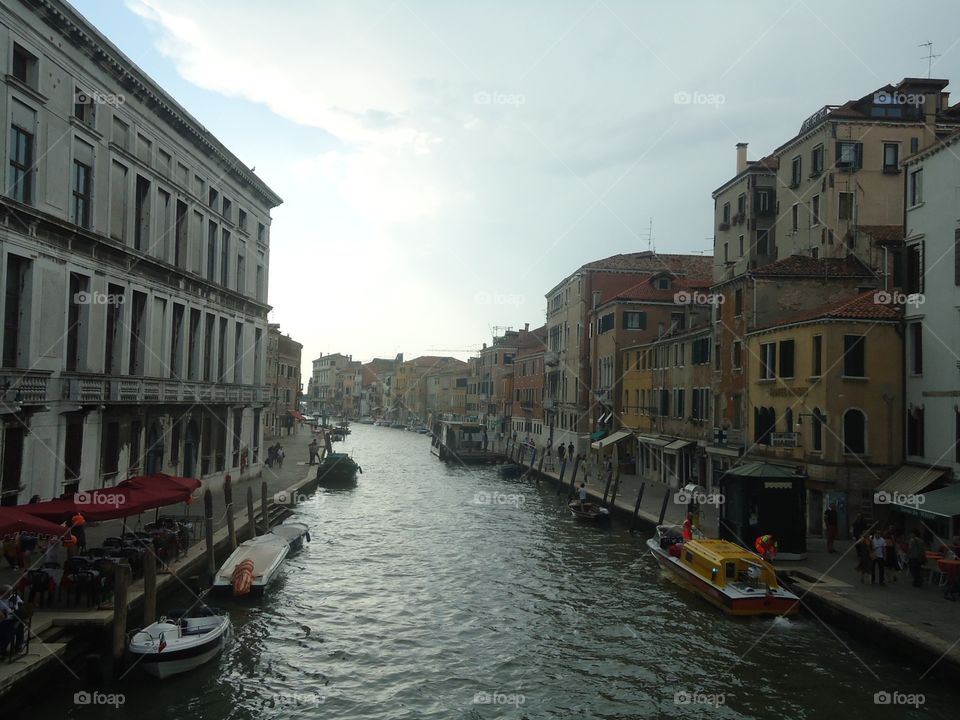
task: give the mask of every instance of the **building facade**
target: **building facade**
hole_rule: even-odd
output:
[[[271,399],[265,380],[270,210],[282,200],[172,98],[64,2],[43,3],[11,2],[0,9],[0,60],[5,67],[0,109],[9,126],[0,136],[0,146],[8,171],[0,202],[0,270],[4,277],[0,425],[1,500],[8,505],[112,484],[134,474],[164,472],[218,482],[227,472],[258,471],[261,461],[262,415]]]
[[[281,334],[278,324],[271,323],[268,327],[266,381],[271,393],[272,400],[264,415],[264,426],[265,436],[272,438],[292,434],[297,426],[302,386],[300,373],[302,344],[295,341],[288,335]]]

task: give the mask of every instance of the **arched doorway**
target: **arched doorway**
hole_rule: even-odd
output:
[[[196,464],[199,442],[199,431],[195,421],[191,420],[187,425],[184,439],[183,452],[183,477],[195,477],[196,473]]]
[[[145,474],[150,475],[161,473],[163,464],[163,451],[162,434],[156,420],[149,425],[147,436],[147,446],[145,468]]]

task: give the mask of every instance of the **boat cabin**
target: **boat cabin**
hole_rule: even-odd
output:
[[[685,542],[674,546],[679,548],[681,563],[697,575],[718,587],[736,586],[744,588],[777,587],[778,583],[774,568],[755,554],[727,540],[700,539]]]
[[[434,425],[433,432],[432,451],[442,459],[463,462],[490,462],[496,459],[495,454],[488,449],[488,432],[485,424],[474,422],[448,421],[437,421]]]

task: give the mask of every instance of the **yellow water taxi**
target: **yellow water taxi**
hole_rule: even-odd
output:
[[[780,586],[773,566],[754,553],[729,541],[703,538],[684,540],[681,528],[674,526],[658,526],[655,536],[646,542],[660,565],[710,602],[731,615],[741,616],[762,615],[791,615],[799,612],[799,597]]]

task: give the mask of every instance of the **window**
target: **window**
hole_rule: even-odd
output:
[[[925,454],[924,449],[924,407],[915,407],[907,411],[907,455],[923,456]]]
[[[773,190],[769,188],[763,188],[755,190],[754,203],[754,215],[768,215],[772,213],[774,209],[774,201]]]
[[[202,374],[203,380],[208,382],[212,380],[213,364],[213,344],[216,319],[213,314],[206,313],[205,318],[203,341],[203,365]]]
[[[919,375],[923,373],[922,322],[914,322],[909,325],[910,333],[910,361],[911,373],[915,375]]]
[[[73,113],[74,117],[82,123],[90,127],[95,127],[95,110],[96,106],[94,102],[91,94],[75,86],[74,95],[74,108]]]
[[[107,310],[104,361],[104,373],[108,375],[119,375],[121,371],[121,365],[122,345],[119,341],[123,328],[122,314],[123,304],[119,299],[125,297],[125,289],[121,286],[108,283],[108,299],[113,301],[107,303]]]
[[[218,340],[217,381],[222,383],[226,382],[226,367],[225,363],[226,359],[227,323],[227,318],[220,318],[219,323]]]
[[[623,326],[625,329],[638,330],[646,329],[646,313],[641,311],[633,312],[628,311],[623,313]]]
[[[243,325],[242,321],[235,323],[234,351],[233,383],[242,383],[242,355]]]
[[[812,431],[813,451],[823,452],[823,426],[825,422],[825,417],[818,407],[813,410],[812,417]]]
[[[760,345],[760,354],[761,358],[760,369],[760,379],[774,379],[776,372],[776,343],[765,343]]]
[[[674,388],[674,416],[678,418],[684,418],[684,406],[685,388]]]
[[[786,340],[779,343],[779,376],[782,378],[794,378],[794,368],[795,340]]]
[[[246,278],[245,259],[243,255],[237,255],[237,266],[236,270],[237,274],[236,285],[237,292],[243,294],[246,290],[245,285]]]
[[[710,337],[705,337],[692,340],[692,351],[691,360],[692,364],[708,364],[710,361]]]
[[[682,330],[686,328],[685,316],[684,312],[671,312],[671,326],[676,330]]]
[[[655,280],[655,287],[659,289],[665,290],[669,290],[671,286],[671,279],[667,276],[661,276]]]
[[[183,333],[184,313],[185,309],[184,305],[175,302],[173,306],[170,359],[169,364],[169,375],[172,379],[182,377]]]
[[[721,345],[718,341],[714,346],[714,371],[721,371]]]
[[[199,198],[204,198],[206,194],[206,184],[205,180],[198,175],[194,175],[194,191],[195,195]]]
[[[743,292],[742,288],[735,290],[734,300],[735,298],[734,309],[734,313],[735,317],[743,316]]]
[[[756,249],[758,255],[769,255],[769,229],[762,229],[757,231]]]
[[[776,413],[773,407],[754,407],[754,443],[768,445],[770,442],[770,434],[776,431]]]
[[[850,192],[838,192],[838,217],[842,220],[854,220],[854,193]]]
[[[811,159],[812,175],[818,175],[823,172],[824,156],[824,148],[822,144],[818,144],[811,150]]]
[[[133,290],[131,307],[128,370],[129,375],[139,376],[144,374],[145,348],[145,335],[147,331],[145,319],[147,294]]]
[[[264,301],[264,269],[262,265],[258,265],[256,269],[256,300],[260,301]]]
[[[211,221],[208,224],[207,257],[206,279],[212,282],[216,279],[215,271],[217,248],[217,227],[215,223]]]
[[[743,216],[746,211],[746,193],[739,193],[737,200],[737,214]]]
[[[37,57],[15,42],[13,48],[12,76],[19,81],[24,84],[34,88],[38,88],[38,82]]]
[[[919,204],[923,201],[922,186],[922,168],[910,173],[908,191],[909,205],[914,206]]]
[[[723,245],[724,259],[724,263],[729,263],[729,244],[725,242]]]
[[[910,293],[923,293],[924,259],[924,250],[923,241],[910,244],[906,250],[906,283],[905,292]]]
[[[127,150],[129,141],[129,127],[125,122],[114,114],[111,131],[111,141],[122,149]]]
[[[812,197],[811,206],[811,225],[815,226],[820,224],[820,196],[816,195]]]
[[[92,182],[92,170],[91,166],[79,160],[74,160],[72,183],[72,193],[71,222],[83,228],[90,228],[90,217]]]
[[[731,399],[732,409],[732,420],[731,422],[732,428],[738,430],[743,429],[743,404],[742,395],[738,394],[734,394]]]
[[[919,137],[910,137],[910,153],[913,154],[918,152],[919,148]]]
[[[899,144],[894,142],[885,142],[883,145],[883,172],[899,172],[898,163],[899,165]]]
[[[230,243],[230,232],[223,228],[221,238],[221,253],[220,282],[224,287],[228,287],[229,275]]]
[[[839,141],[837,144],[837,167],[857,170],[862,167],[862,143],[851,141]]]
[[[176,266],[182,269],[186,269],[187,256],[187,204],[179,199],[176,204],[175,228],[174,233],[174,252],[173,261]]]
[[[238,208],[238,225],[240,229],[245,232],[248,230],[247,214],[242,208]]]
[[[614,313],[608,313],[600,318],[598,322],[598,333],[603,333],[613,329],[614,327]]]
[[[738,245],[739,255],[741,258],[744,254],[744,236],[742,233],[738,238]]]
[[[126,237],[127,201],[128,194],[127,167],[113,160],[111,165],[110,188],[110,236],[114,239],[124,242]]]
[[[730,203],[724,203],[722,210],[722,223],[729,225],[731,217],[731,212]]]
[[[799,229],[799,204],[796,203],[792,205],[791,212],[791,223],[792,231],[795,232]]]
[[[802,160],[800,156],[796,156],[792,161],[791,172],[791,187],[798,187],[801,181],[802,167]]]
[[[150,192],[151,182],[143,177],[137,174],[134,213],[134,249],[144,251],[149,241],[151,219],[151,197]]]
[[[822,373],[823,339],[823,335],[816,335],[813,337],[812,358],[812,376],[816,377],[820,377]]]
[[[216,211],[219,197],[219,192],[214,188],[210,186],[208,197],[208,205],[212,210]]]
[[[11,198],[25,204],[33,204],[33,189],[34,135],[26,129],[13,124],[10,133],[10,148],[9,193]]]
[[[197,380],[200,378],[201,320],[201,310],[191,307],[189,319],[188,358],[187,370],[190,379]]]
[[[845,377],[865,377],[865,336],[857,335],[844,335],[844,356],[843,361],[844,371],[843,373]]]
[[[152,142],[144,135],[137,133],[137,145],[136,149],[138,159],[142,161],[145,165],[150,166],[152,161]]]
[[[88,295],[90,287],[90,277],[72,272],[69,275],[68,321],[66,369],[70,371],[85,369],[90,306],[89,302],[81,302],[84,295]]]
[[[227,220],[232,222],[232,201],[225,196],[224,196],[222,200],[222,214]]]
[[[263,223],[258,223],[257,234],[257,239],[258,243],[265,244],[267,240],[266,233],[266,229]]]
[[[733,369],[742,369],[742,341],[734,341],[733,346]]]
[[[170,177],[172,160],[172,155],[161,148],[158,148],[158,165],[161,172],[165,177]]]
[[[843,420],[843,432],[844,454],[866,454],[866,415],[860,410],[851,408],[844,413]]]
[[[5,283],[3,290],[4,300],[3,354],[2,363],[3,367],[16,367],[25,368],[29,367],[28,352],[29,313],[31,304],[29,299],[31,268],[31,260],[8,253]]]

